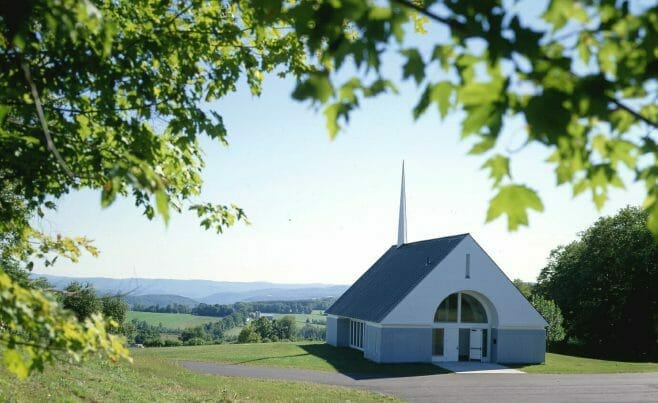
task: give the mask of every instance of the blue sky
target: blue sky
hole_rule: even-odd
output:
[[[202,230],[193,214],[174,215],[166,227],[161,220],[147,221],[129,200],[120,200],[107,209],[100,209],[100,193],[88,191],[68,195],[59,202],[59,210],[36,223],[44,232],[89,236],[102,251],[98,258],[86,256],[77,264],[63,262],[38,272],[74,276],[136,277],[249,281],[347,283],[354,281],[396,240],[401,161],[406,160],[408,236],[409,242],[469,231],[510,278],[534,280],[545,263],[551,249],[572,240],[602,214],[611,214],[625,205],[642,203],[643,191],[637,184],[613,193],[603,211],[596,211],[587,194],[573,200],[569,187],[556,187],[552,168],[544,162],[549,150],[534,146],[513,155],[512,170],[516,182],[526,183],[538,190],[546,208],[544,213],[530,215],[530,226],[510,234],[503,219],[485,225],[485,214],[492,194],[486,172],[479,169],[484,159],[466,155],[471,143],[459,141],[459,113],[442,122],[434,110],[415,122],[410,112],[420,94],[411,83],[398,81],[400,95],[385,95],[364,103],[338,138],[330,142],[322,113],[290,99],[294,81],[268,78],[261,98],[254,98],[243,85],[234,94],[208,107],[222,114],[229,131],[229,148],[204,140],[207,167],[204,173],[205,186],[201,200],[223,203],[235,203],[244,208],[252,224],[248,226],[239,224],[220,235]],[[521,121],[511,121],[502,137],[501,150],[515,149],[524,140]],[[400,80],[399,60],[393,54],[388,58],[393,78]],[[434,28],[420,41],[429,46],[444,33]]]

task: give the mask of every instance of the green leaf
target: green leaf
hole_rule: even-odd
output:
[[[625,133],[630,129],[632,125],[636,123],[635,118],[628,112],[622,109],[618,109],[609,114],[611,125],[616,131],[620,133]]]
[[[422,82],[425,76],[425,65],[419,52],[417,49],[412,48],[410,49],[406,49],[400,52],[407,57],[407,61],[403,67],[403,78],[405,79],[412,76],[418,85]]]
[[[658,188],[654,188],[652,194],[648,195],[645,200],[643,204],[644,209],[647,211],[648,215],[647,222],[647,226],[654,236],[655,239],[658,240]]]
[[[114,201],[116,199],[117,191],[116,180],[110,179],[104,183],[102,190],[101,197],[101,207],[105,208],[109,207]]]
[[[565,26],[570,19],[583,23],[588,20],[588,16],[585,10],[580,3],[580,2],[572,0],[552,0],[547,10],[543,15],[543,19],[553,25],[553,30],[556,31]]]
[[[452,45],[435,45],[432,55],[432,60],[438,60],[442,68],[446,70],[451,66],[450,61],[454,55],[454,50]]]
[[[458,89],[458,98],[459,102],[466,106],[477,106],[486,103],[491,103],[497,101],[500,96],[499,92],[500,88],[489,83],[482,83],[472,82]]]
[[[443,81],[436,84],[432,87],[431,94],[431,100],[436,103],[441,117],[443,119],[446,117],[448,112],[451,105],[450,101],[450,97],[452,93],[453,88],[453,84],[448,81]]]
[[[482,140],[474,145],[467,154],[476,155],[482,154],[492,149],[495,145],[496,141],[495,137],[488,135],[484,135],[486,136],[481,136]]]
[[[329,132],[330,139],[334,139],[340,129],[338,122],[339,112],[341,105],[340,103],[335,103],[326,107],[324,112],[326,119],[326,126]]]
[[[511,179],[510,168],[510,163],[509,158],[502,156],[504,155],[496,154],[490,158],[483,164],[482,168],[490,170],[489,178],[490,176],[494,181],[493,187],[497,187],[506,175],[508,177]]]
[[[329,132],[330,139],[333,140],[341,129],[341,127],[338,122],[339,119],[342,118],[347,122],[349,119],[349,113],[354,107],[354,105],[349,103],[343,102],[339,102],[330,105],[325,108],[324,112],[326,119],[326,126]]]
[[[327,73],[313,73],[304,81],[299,82],[292,95],[293,98],[299,100],[311,99],[323,103],[327,102],[334,92],[333,87],[330,81]]]
[[[421,115],[425,113],[430,103],[430,84],[428,84],[422,94],[418,102],[412,111],[412,116],[413,114],[414,119],[418,119]]]
[[[493,104],[482,104],[481,106],[467,109],[467,116],[464,120],[462,126],[462,139],[470,135],[478,132],[490,122],[495,112]]]
[[[540,212],[544,210],[544,206],[535,191],[523,185],[508,185],[501,187],[497,195],[491,199],[487,214],[486,221],[489,222],[494,220],[503,214],[507,215],[508,230],[513,231],[517,230],[519,226],[528,224],[528,219],[527,210],[532,209]]]
[[[3,354],[4,356],[3,361],[8,370],[16,375],[20,379],[26,379],[29,374],[29,367],[21,354],[17,351],[13,349],[6,349]]]
[[[555,144],[558,138],[567,135],[567,127],[572,117],[572,113],[564,107],[567,98],[566,94],[555,90],[546,90],[540,95],[532,97],[524,110],[529,131],[531,138],[536,139],[547,144]]]
[[[156,190],[155,193],[156,207],[157,211],[161,214],[165,222],[168,223],[169,217],[169,209],[168,196],[164,190]]]
[[[391,17],[392,13],[390,8],[386,7],[373,6],[370,10],[369,13],[368,17],[372,20],[387,20]]]

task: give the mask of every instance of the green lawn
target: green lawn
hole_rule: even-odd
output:
[[[95,360],[79,365],[65,365],[49,366],[44,373],[37,373],[25,381],[19,381],[0,367],[0,400],[21,402],[56,401],[150,402],[155,401],[353,401],[371,401],[394,400],[388,396],[352,389],[299,382],[277,381],[200,374],[192,372],[179,366],[170,360],[159,356],[158,352],[165,349],[150,349],[147,354],[135,353],[134,364],[114,364]]]
[[[551,353],[546,353],[546,361],[544,364],[520,366],[513,366],[527,373],[575,374],[590,373],[611,373],[634,372],[658,372],[658,363],[636,362],[630,362],[595,359]]]
[[[377,364],[364,359],[361,352],[347,348],[336,348],[323,343],[315,342],[279,342],[277,343],[245,344],[231,344],[179,347],[145,349],[134,351],[135,357],[160,357],[175,360],[184,360],[229,363],[249,365],[256,365],[350,373],[383,374],[400,376],[423,375],[447,372],[438,367],[430,364]]]
[[[209,322],[218,322],[221,318],[206,316],[199,316],[188,314],[164,313],[141,312],[131,311],[128,313],[127,320],[137,319],[141,321],[145,321],[151,325],[157,326],[161,323],[165,328],[174,329],[182,329],[199,326]]]

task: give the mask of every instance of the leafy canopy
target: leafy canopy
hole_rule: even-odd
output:
[[[202,227],[219,232],[247,216],[238,206],[197,200],[202,184],[200,173],[204,163],[198,137],[205,135],[226,146],[228,140],[221,113],[203,105],[236,90],[242,79],[256,96],[266,75],[294,76],[298,83],[291,97],[323,108],[330,137],[335,138],[364,99],[396,90],[383,67],[383,54],[389,49],[401,55],[400,75],[416,84],[421,94],[411,113],[417,118],[434,109],[443,118],[454,111],[463,113],[461,137],[476,140],[470,153],[482,156],[494,190],[486,220],[506,217],[510,230],[528,224],[528,210],[542,211],[544,207],[532,184],[516,183],[512,173],[513,153],[500,145],[500,135],[513,117],[525,121],[523,149],[536,143],[548,149],[557,184],[568,184],[576,195],[589,192],[596,207],[604,205],[610,187],[624,187],[624,170],[646,185],[647,222],[652,232],[658,235],[658,147],[654,130],[658,125],[656,72],[658,68],[658,6],[618,0],[551,0],[543,14],[543,24],[528,26],[515,2],[485,1],[392,0],[385,2],[355,0],[177,1],[25,0],[0,11],[0,253],[31,268],[36,259],[52,265],[59,255],[76,261],[82,250],[98,253],[87,239],[45,235],[30,225],[30,219],[56,206],[57,199],[69,192],[86,188],[99,190],[101,205],[109,206],[119,197],[130,197],[149,219],[159,214],[166,222],[171,212],[192,209],[200,216]],[[410,31],[425,32],[428,24],[442,25],[449,35],[438,39],[431,53],[407,44]],[[7,294],[1,309],[10,309],[16,294]],[[24,295],[32,303],[39,303],[37,292]],[[18,294],[17,285],[10,279],[6,289]]]
[[[548,324],[546,331],[546,339],[548,346],[565,339],[566,335],[565,331],[562,325],[563,321],[563,317],[560,309],[554,301],[547,299],[541,296],[536,295],[531,297],[530,301],[533,306],[542,316]]]

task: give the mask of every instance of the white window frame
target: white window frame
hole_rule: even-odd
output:
[[[349,332],[349,341],[348,345],[352,348],[362,351],[364,350],[365,334],[365,327],[366,325],[364,321],[350,319]]]

